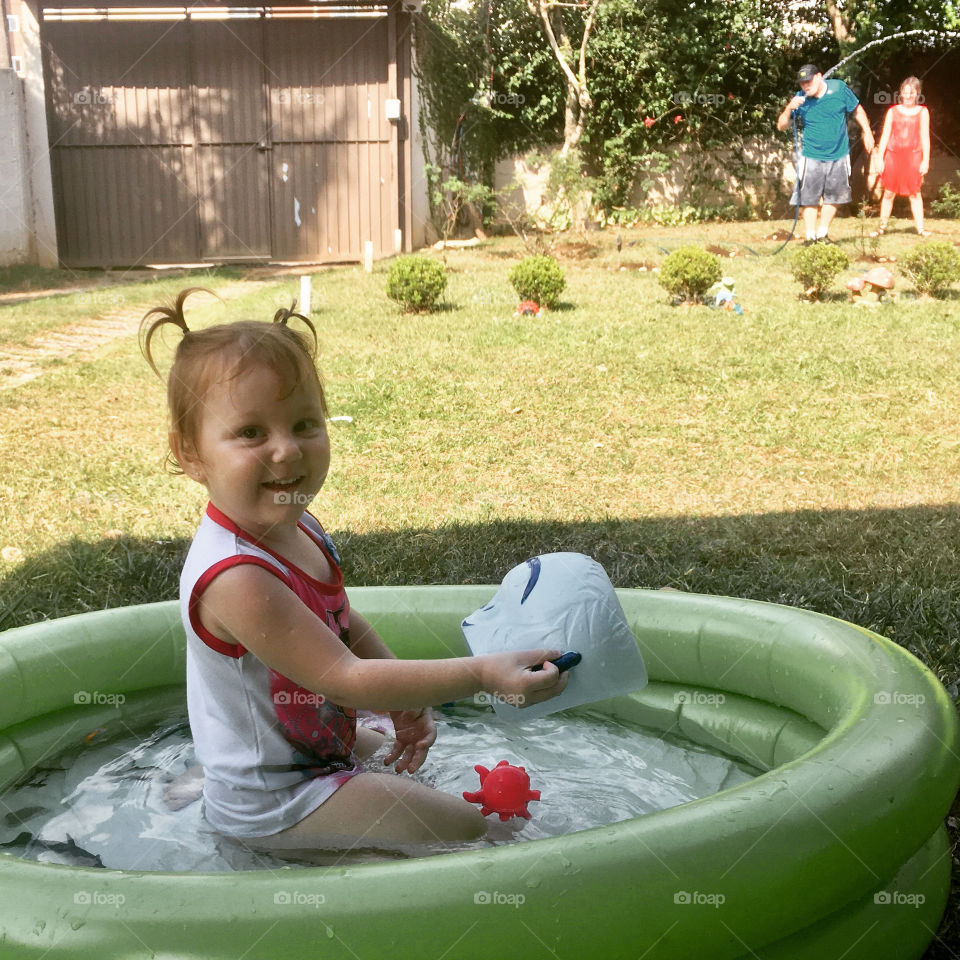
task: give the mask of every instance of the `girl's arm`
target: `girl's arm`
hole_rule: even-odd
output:
[[[559,655],[560,651],[544,649],[482,656],[432,660],[409,660],[358,657],[274,575],[256,565],[243,564],[232,567],[217,576],[202,594],[198,612],[205,627],[225,642],[240,644],[268,666],[307,689],[344,706],[391,711],[407,710],[470,696],[480,691],[518,696],[526,706],[552,697],[563,691],[568,678],[546,661]],[[358,638],[362,650],[371,650],[373,630],[363,631]],[[533,672],[529,668],[542,665],[543,669]]]
[[[894,108],[890,107],[886,112],[880,140],[878,150],[881,156],[885,153],[888,146],[892,130]]]
[[[921,111],[920,118],[920,133],[922,157],[919,171],[922,177],[929,172],[930,154],[930,145],[929,114],[928,109],[924,106]]]
[[[426,706],[419,710],[389,711],[395,734],[394,744],[383,760],[384,766],[396,763],[396,773],[408,772],[413,773],[421,767],[438,734],[431,709]],[[390,650],[365,618],[351,609],[350,614],[350,651],[360,659],[396,659],[395,654]]]
[[[875,141],[868,117],[862,105],[859,102],[854,112],[854,118],[860,127],[862,132],[864,147],[868,154],[872,153],[875,147]]]
[[[350,648],[356,657],[363,659],[396,659],[395,655],[386,645],[366,619],[352,609],[349,614],[350,630]]]
[[[884,156],[890,139],[892,123],[893,107],[889,107],[886,113],[877,152],[878,156],[876,166],[878,173],[882,173],[884,165]]]

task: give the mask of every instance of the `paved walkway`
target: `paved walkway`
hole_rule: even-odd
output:
[[[98,288],[85,291],[70,290],[71,295],[90,297],[92,315],[89,322],[71,325],[38,335],[23,343],[0,345],[0,390],[11,389],[41,376],[50,368],[48,361],[54,358],[84,358],[106,344],[120,337],[137,334],[142,317],[152,304],[144,303],[120,307],[123,299],[117,288]],[[260,287],[261,283],[255,280],[242,280],[220,286],[216,293],[224,300],[236,299],[251,293]]]

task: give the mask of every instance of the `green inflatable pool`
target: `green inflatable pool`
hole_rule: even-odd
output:
[[[566,836],[416,860],[223,874],[141,873],[49,865],[0,856],[0,956],[6,958],[141,958],[397,960],[523,958],[686,960],[693,958],[907,960],[920,957],[943,915],[950,867],[943,820],[960,782],[960,740],[954,708],[939,682],[916,660],[890,641],[844,622],[787,607],[678,593],[618,590],[652,678],[648,689],[600,704],[602,711],[730,753],[767,772],[754,780],[711,797],[631,820]],[[184,644],[176,603],[162,603],[107,611],[19,628],[0,635],[0,785],[7,788],[44,759],[125,715],[142,719],[183,698]],[[464,655],[459,619],[489,599],[495,587],[353,588],[351,598],[402,658]]]

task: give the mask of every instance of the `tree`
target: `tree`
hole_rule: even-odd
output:
[[[575,60],[573,44],[568,31],[564,8],[573,8],[579,11],[585,8],[586,0],[580,3],[565,3],[558,0],[527,0],[527,5],[532,15],[538,17],[543,32],[565,78],[566,92],[564,111],[564,137],[560,155],[565,157],[579,145],[593,104],[590,94],[586,69],[587,50],[597,10],[601,0],[590,0],[580,38],[578,55]]]
[[[956,5],[942,0],[843,0],[823,0],[822,8],[825,13],[833,37],[843,54],[881,36],[908,30],[927,29],[936,31],[950,29],[956,25]]]

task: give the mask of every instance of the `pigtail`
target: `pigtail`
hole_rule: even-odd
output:
[[[151,352],[151,343],[154,335],[164,324],[172,324],[182,331],[184,337],[189,336],[191,332],[186,323],[183,308],[184,302],[189,295],[196,292],[202,292],[210,294],[219,300],[217,294],[207,288],[193,287],[181,291],[172,305],[168,306],[157,306],[149,310],[144,316],[140,323],[139,336],[141,350],[147,361],[158,377],[162,377]]]
[[[291,303],[290,307],[282,307],[276,311],[273,319],[273,323],[282,325],[287,328],[289,319],[296,319],[302,322],[309,330],[312,338],[313,345],[312,349],[308,349],[308,355],[313,359],[315,359],[318,347],[318,337],[314,324],[304,315],[295,311],[297,300],[294,298]]]

